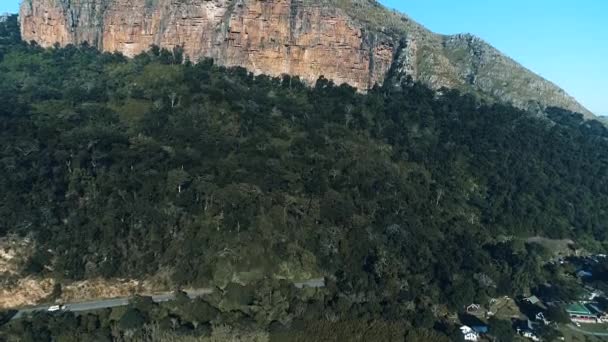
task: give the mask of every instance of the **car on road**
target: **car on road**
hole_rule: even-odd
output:
[[[66,306],[62,304],[58,305],[54,305],[50,306],[47,310],[49,312],[53,312],[64,311],[66,308]]]

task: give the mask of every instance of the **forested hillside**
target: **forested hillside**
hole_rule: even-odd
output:
[[[581,115],[554,108],[543,118],[504,105],[488,105],[453,91],[433,92],[422,85],[406,81],[399,87],[376,88],[365,95],[322,78],[311,89],[296,78],[254,76],[245,69],[216,67],[212,60],[184,61],[181,52],[153,49],[130,60],[118,54],[100,53],[87,46],[45,49],[10,38],[17,26],[14,18],[0,28],[0,233],[33,237],[37,250],[29,262],[28,273],[66,279],[101,277],[144,278],[167,271],[175,285],[224,287],[236,279],[245,282],[269,278],[305,279],[319,275],[335,279],[336,300],[326,302],[324,312],[336,312],[337,320],[359,314],[390,320],[439,303],[453,309],[491,296],[521,293],[548,277],[539,262],[548,253],[539,246],[524,244],[519,238],[538,236],[573,239],[590,249],[605,249],[607,239],[608,205],[608,130],[599,122],[583,120]]]

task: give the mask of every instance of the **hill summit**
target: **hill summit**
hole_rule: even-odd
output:
[[[399,78],[408,75],[434,89],[445,87],[478,94],[487,99],[504,101],[524,109],[541,110],[549,106],[557,106],[592,117],[592,113],[557,86],[526,69],[477,37],[466,34],[446,36],[433,33],[404,15],[387,9],[374,0],[143,0],[24,0],[20,12],[22,36],[25,41],[35,41],[44,46],[89,43],[105,51],[117,51],[132,57],[155,45],[169,49],[182,48],[191,61],[207,56],[226,66],[242,66],[256,73],[277,76],[284,74],[297,75],[311,84],[322,75],[338,84],[347,83],[363,91],[386,81],[389,73]]]

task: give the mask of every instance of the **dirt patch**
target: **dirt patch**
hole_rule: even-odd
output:
[[[124,297],[131,296],[135,294],[142,294],[152,292],[156,289],[149,282],[143,281],[123,279],[93,279],[89,280],[76,282],[63,286],[61,295],[59,301],[64,302],[74,302],[92,299],[107,298]]]
[[[505,320],[509,320],[515,318],[519,319],[523,316],[514,300],[508,297],[500,297],[492,300],[490,304],[490,312],[496,317]]]
[[[30,238],[23,238],[13,235],[0,238],[0,275],[4,280],[8,277],[18,275],[22,270],[26,262],[32,254],[34,248],[34,244]]]
[[[55,282],[51,279],[45,279],[23,278],[9,284],[5,282],[0,290],[0,309],[4,309],[34,305],[40,301],[48,297],[52,292]]]
[[[20,276],[27,261],[33,253],[34,245],[32,239],[25,237],[21,237],[14,235],[10,235],[0,238],[0,309],[20,306],[31,305],[47,297],[52,291],[54,285],[54,281],[50,279],[45,279],[41,280],[28,277],[25,278]]]

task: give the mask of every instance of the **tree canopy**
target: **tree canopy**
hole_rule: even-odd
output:
[[[153,49],[130,60],[119,54],[101,53],[85,45],[46,49],[12,40],[10,25],[0,26],[0,202],[0,237],[9,233],[32,236],[37,243],[28,271],[63,279],[102,277],[143,278],[168,269],[177,285],[226,285],[237,275],[261,279],[267,277],[301,279],[311,275],[331,275],[338,291],[353,301],[327,303],[358,311],[356,298],[365,298],[375,315],[394,316],[410,304],[445,303],[454,309],[499,294],[518,294],[543,281],[542,251],[520,241],[528,237],[572,238],[605,248],[608,229],[608,132],[602,124],[558,108],[549,108],[542,117],[498,103],[486,103],[452,89],[435,92],[410,80],[375,88],[364,94],[321,77],[312,88],[293,76],[277,78],[253,74],[242,68],[225,68],[208,59],[192,63],[179,51]],[[128,312],[124,324],[142,323],[134,312]],[[429,322],[422,320],[418,334],[425,334]]]

